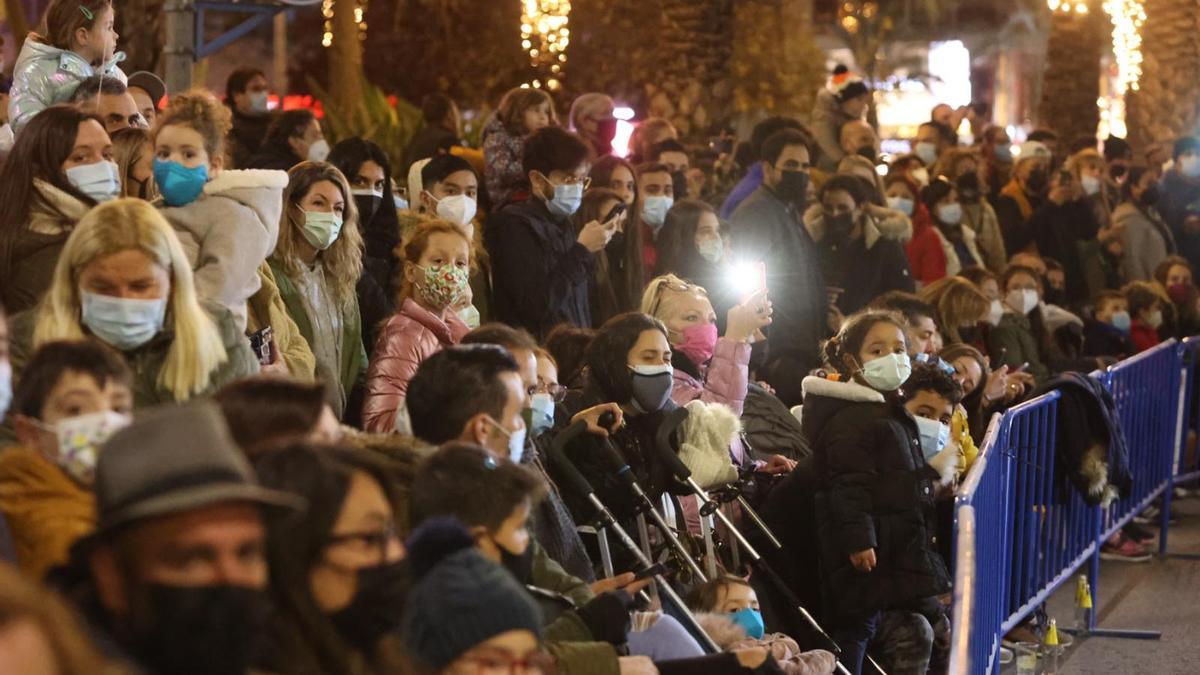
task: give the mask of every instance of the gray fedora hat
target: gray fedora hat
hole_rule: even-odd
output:
[[[136,521],[173,514],[226,502],[247,502],[267,506],[304,509],[303,497],[260,486],[246,457],[230,436],[225,420],[215,404],[207,400],[180,405],[164,406],[137,416],[132,424],[116,433],[103,445],[99,454],[94,487],[97,501],[98,531],[104,533]]]

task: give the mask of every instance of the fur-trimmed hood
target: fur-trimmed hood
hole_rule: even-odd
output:
[[[905,243],[913,238],[913,226],[911,220],[901,211],[872,205],[872,208],[884,215],[877,216],[870,213],[864,213],[862,221],[865,247],[869,250],[881,239],[890,239]],[[819,242],[825,238],[826,230],[821,203],[814,203],[806,209],[803,219],[806,228],[814,241]]]

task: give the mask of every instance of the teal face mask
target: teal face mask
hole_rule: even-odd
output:
[[[155,159],[153,163],[153,172],[155,183],[166,204],[172,207],[181,207],[194,201],[202,194],[204,186],[208,179],[208,168],[206,164],[191,168],[184,167],[180,162]]]

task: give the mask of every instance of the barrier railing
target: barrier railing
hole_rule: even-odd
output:
[[[1199,394],[1193,365],[1200,343],[1171,341],[1094,375],[1112,394],[1126,444],[1133,484],[1129,495],[1104,507],[1089,505],[1065,473],[1056,448],[1059,392],[1054,391],[1014,407],[993,420],[979,456],[956,495],[956,542],[954,634],[950,672],[959,675],[999,672],[1000,641],[1007,632],[1018,626],[1089,560],[1093,602],[1088,628],[1093,635],[1156,639],[1157,632],[1097,629],[1100,546],[1159,496],[1164,497],[1161,542],[1165,553],[1167,514],[1176,470],[1189,468],[1179,458]]]

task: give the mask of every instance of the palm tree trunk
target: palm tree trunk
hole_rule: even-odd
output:
[[[1097,8],[1083,16],[1073,13],[1054,12],[1046,55],[1041,98],[1037,116],[1038,125],[1050,128],[1059,134],[1061,145],[1065,146],[1078,138],[1095,135],[1099,121],[1098,99],[1100,92],[1101,62],[1104,46],[1108,44],[1111,27],[1106,15]]]
[[[1169,142],[1179,136],[1194,133],[1196,126],[1196,109],[1200,102],[1200,94],[1194,85],[1200,78],[1200,10],[1194,0],[1145,0],[1146,21],[1141,30],[1143,59],[1139,89],[1127,95],[1127,122],[1131,144],[1136,148],[1144,148],[1154,142]]]
[[[355,0],[336,0],[333,9],[332,42],[329,55],[330,63],[330,91],[343,119],[352,119],[362,110],[362,95],[363,67],[362,45],[359,38],[359,30],[355,15],[357,4]]]

